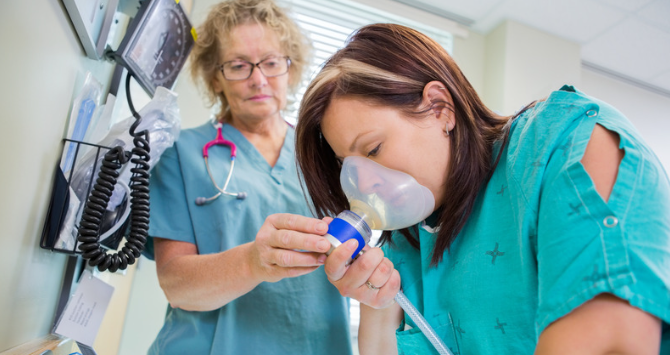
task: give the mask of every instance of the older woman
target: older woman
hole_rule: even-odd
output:
[[[329,245],[321,236],[327,229],[327,223],[312,218],[300,185],[294,159],[294,130],[282,117],[289,91],[296,88],[307,60],[305,40],[295,24],[271,0],[232,0],[216,4],[198,32],[198,39],[191,58],[193,76],[200,78],[213,102],[221,108],[214,120],[196,128],[183,131],[175,145],[164,154],[151,176],[151,226],[158,277],[169,303],[164,324],[149,353],[164,354],[349,354],[351,350],[348,328],[347,303],[327,280],[322,268]],[[227,143],[210,145],[207,159],[203,161],[203,147],[216,138]]]
[[[428,37],[404,26],[380,24],[363,27],[352,36],[348,44],[328,61],[310,85],[302,101],[297,129],[297,156],[313,203],[321,215],[333,215],[350,207],[338,178],[341,168],[352,161],[367,161],[411,176],[434,196],[434,208],[408,228],[383,235],[384,247],[370,249],[349,265],[356,242],[351,240],[334,250],[325,263],[326,273],[342,294],[362,301],[359,340],[361,354],[433,354],[432,346],[393,300],[400,287],[454,354],[669,354],[670,337],[670,183],[657,158],[624,116],[612,107],[567,85],[514,116],[501,116],[486,107],[446,51]],[[357,183],[375,193],[382,191],[389,180],[358,169]]]

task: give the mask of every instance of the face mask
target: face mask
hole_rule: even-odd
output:
[[[354,238],[358,239],[359,245],[352,258],[356,256],[371,237],[371,229],[380,230],[394,230],[409,227],[424,220],[433,212],[435,205],[435,198],[429,189],[421,185],[411,176],[405,173],[387,168],[367,158],[352,156],[344,159],[340,180],[342,188],[350,203],[351,211],[344,211],[330,224],[329,231],[326,236],[334,247],[349,239]]]

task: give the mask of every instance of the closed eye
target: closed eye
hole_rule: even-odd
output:
[[[381,145],[381,143],[378,145],[373,149],[369,152],[368,151],[367,157],[374,156],[376,156],[379,152]]]

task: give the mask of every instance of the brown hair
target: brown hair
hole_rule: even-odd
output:
[[[295,93],[302,79],[303,72],[309,63],[311,44],[294,21],[272,0],[227,0],[214,5],[210,10],[205,21],[196,31],[198,36],[194,47],[190,55],[191,64],[190,68],[192,77],[204,90],[211,106],[218,102],[220,106],[220,115],[227,111],[229,106],[227,99],[223,93],[217,94],[213,85],[213,79],[219,69],[221,55],[225,48],[225,40],[229,40],[228,35],[236,26],[249,23],[257,23],[267,27],[276,33],[283,51],[291,60],[290,72],[291,78],[289,84],[291,94]]]
[[[333,151],[321,134],[321,121],[330,101],[336,97],[356,97],[372,104],[396,108],[409,117],[420,120],[431,107],[421,107],[423,89],[431,81],[441,81],[452,97],[453,104],[443,103],[446,108],[454,112],[456,123],[450,134],[452,157],[449,162],[444,202],[438,218],[439,230],[431,263],[437,264],[465,224],[472,210],[480,188],[487,181],[495,163],[492,158],[494,142],[505,135],[506,124],[512,117],[497,115],[484,105],[475,91],[453,60],[439,44],[416,30],[396,24],[375,24],[362,27],[350,37],[346,46],[330,58],[309,86],[301,103],[296,131],[296,157],[317,216],[334,215],[350,207],[339,182],[341,166]],[[400,231],[414,247],[419,247],[418,238],[412,236],[409,229]],[[390,241],[390,231],[382,234],[382,242]]]

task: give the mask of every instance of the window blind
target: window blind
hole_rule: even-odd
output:
[[[289,11],[294,19],[311,41],[313,46],[313,55],[311,64],[306,68],[307,74],[296,93],[290,100],[284,113],[284,118],[292,124],[296,124],[299,105],[301,99],[310,80],[314,77],[325,61],[344,45],[350,34],[360,27],[373,23],[396,23],[411,27],[429,36],[438,42],[451,54],[453,44],[453,36],[450,32],[439,29],[350,0],[277,0],[278,4]]]

